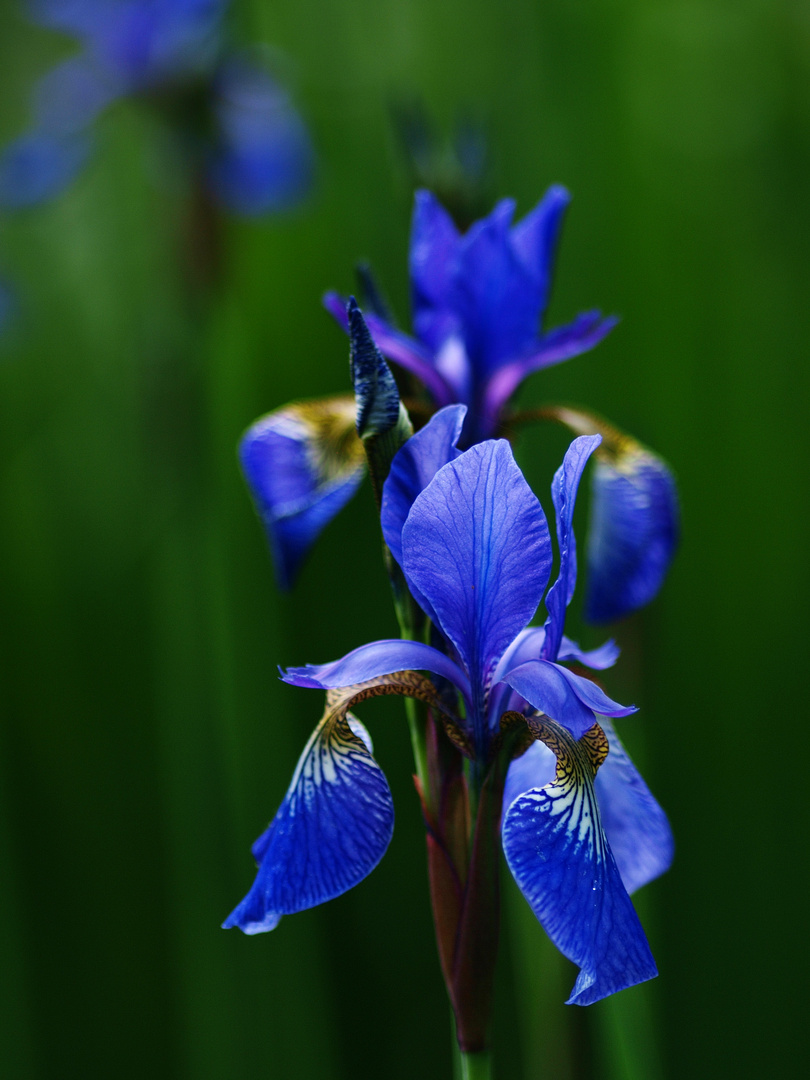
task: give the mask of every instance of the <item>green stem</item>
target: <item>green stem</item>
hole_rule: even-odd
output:
[[[414,759],[415,770],[424,796],[429,802],[431,797],[427,758],[426,735],[426,725],[424,713],[421,703],[407,696],[404,701]]]
[[[459,1050],[459,1055],[461,1067],[461,1080],[491,1080],[492,1075],[491,1068],[491,1056],[488,1052],[468,1053]]]

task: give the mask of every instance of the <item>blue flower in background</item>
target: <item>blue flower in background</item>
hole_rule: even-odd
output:
[[[595,683],[564,666],[571,660],[598,669],[610,666],[618,653],[612,643],[587,653],[563,635],[565,612],[577,578],[572,518],[576,492],[585,462],[601,441],[599,436],[576,438],[553,482],[561,569],[545,600],[548,616],[543,628],[526,628],[544,594],[552,562],[551,540],[543,511],[519,470],[505,441],[485,441],[462,453],[457,448],[467,409],[457,405],[442,410],[396,454],[384,488],[381,520],[386,541],[403,572],[410,591],[441,634],[445,651],[416,641],[386,640],[362,646],[334,663],[288,669],[283,678],[291,684],[327,690],[327,710],[304,751],[278,813],[253,849],[259,868],[253,887],[223,925],[254,933],[275,928],[280,917],[331,899],[361,881],[381,860],[394,829],[391,796],[364,729],[348,710],[374,694],[395,693],[419,697],[446,711],[435,688],[417,672],[428,671],[453,685],[464,702],[463,716],[446,719],[447,730],[482,776],[497,749],[502,714],[522,712],[539,748],[514,761],[507,778],[502,834],[503,849],[516,880],[553,941],[582,968],[570,1001],[585,1004],[657,974],[628,892],[665,870],[673,846],[666,820],[606,722],[607,735],[596,720],[635,711],[611,700]],[[610,741],[616,759],[604,783],[597,786]],[[559,763],[554,776],[546,776],[546,746]]]
[[[256,59],[229,48],[224,23],[228,0],[34,0],[29,6],[32,17],[43,25],[78,37],[83,50],[48,73],[35,88],[32,129],[7,146],[0,159],[0,206],[26,207],[53,198],[70,183],[85,163],[92,144],[91,127],[100,113],[118,99],[137,96],[164,110],[188,154],[219,199],[231,209],[246,215],[284,209],[299,200],[309,187],[314,159],[308,134],[286,91]]]

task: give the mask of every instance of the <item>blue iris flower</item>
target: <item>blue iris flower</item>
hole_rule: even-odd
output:
[[[509,419],[509,402],[521,382],[534,372],[584,352],[600,342],[617,322],[594,311],[583,313],[567,325],[547,331],[542,326],[551,288],[553,263],[563,215],[570,198],[563,188],[555,185],[526,217],[513,226],[514,201],[504,200],[463,235],[431,192],[416,192],[409,257],[415,337],[397,329],[368,277],[370,307],[365,316],[373,341],[382,354],[419,380],[436,407],[462,402],[468,408],[460,443],[465,447],[498,434]],[[616,619],[649,602],[659,591],[677,546],[679,511],[674,481],[666,465],[656,455],[589,412],[557,406],[544,409],[547,418],[565,422],[576,434],[602,433],[605,439],[593,467],[594,511],[588,541],[588,593],[585,613],[595,623]],[[310,462],[310,477],[299,492],[310,526],[304,530],[291,520],[294,504],[277,505],[261,481],[284,466],[273,458],[270,445],[253,446],[273,423],[272,413],[245,434],[242,454],[248,483],[271,533],[279,581],[289,586],[302,557],[332,515],[312,512],[323,482],[318,470],[325,457],[305,424],[299,425],[299,458]],[[325,307],[348,329],[351,310],[335,292],[326,294]],[[279,539],[281,531],[296,535],[294,545]]]
[[[393,832],[393,807],[387,782],[373,755],[368,734],[349,709],[376,693],[398,693],[422,698],[442,710],[435,688],[418,672],[427,671],[453,685],[464,704],[447,728],[478,769],[485,769],[498,739],[503,713],[521,711],[538,743],[509,766],[501,834],[505,857],[518,884],[554,943],[581,968],[570,1002],[586,1004],[655,975],[656,968],[628,893],[664,871],[672,858],[672,841],[666,819],[619,743],[607,719],[636,711],[611,700],[595,683],[565,666],[571,660],[598,670],[612,665],[618,652],[612,643],[587,653],[563,635],[565,614],[576,581],[576,550],[572,522],[577,489],[586,461],[600,443],[599,435],[576,438],[552,484],[560,564],[557,580],[546,595],[547,618],[543,627],[528,627],[545,591],[552,563],[552,544],[543,510],[515,463],[508,442],[487,440],[463,452],[458,450],[466,409],[458,404],[443,409],[397,453],[384,487],[381,518],[385,539],[413,595],[442,636],[443,650],[417,641],[385,640],[362,646],[336,662],[288,669],[282,676],[290,684],[327,690],[327,711],[304,750],[280,810],[252,850],[259,866],[253,887],[223,925],[254,933],[274,928],[281,917],[331,899],[361,881],[381,860]]]
[[[286,91],[255,58],[227,49],[224,21],[229,0],[32,0],[29,6],[32,17],[41,24],[79,38],[83,50],[46,74],[35,89],[32,128],[6,147],[0,159],[0,205],[16,208],[34,205],[54,197],[70,183],[85,164],[92,145],[91,128],[98,115],[118,99],[137,96],[163,107],[215,195],[229,208],[245,215],[284,209],[300,199],[308,187],[312,168],[312,152],[308,134]]]
[[[585,352],[602,340],[618,321],[612,317],[603,319],[599,311],[588,311],[566,326],[547,331],[541,329],[551,290],[553,262],[564,211],[570,198],[565,188],[553,186],[528,216],[513,226],[514,200],[506,199],[462,235],[451,218],[432,193],[423,189],[416,194],[410,245],[410,273],[415,338],[401,332],[379,314],[366,314],[370,331],[382,354],[418,378],[438,406],[459,402],[468,406],[463,441],[467,445],[495,436],[502,422],[504,407],[522,381],[532,373]],[[346,303],[335,293],[327,293],[324,303],[337,320],[346,327]]]

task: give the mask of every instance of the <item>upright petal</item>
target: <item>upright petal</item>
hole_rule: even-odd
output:
[[[592,453],[602,441],[600,435],[579,436],[569,446],[562,464],[555,474],[552,483],[552,499],[556,513],[556,528],[560,560],[558,578],[546,597],[548,615],[543,653],[543,659],[556,660],[563,634],[566,611],[575,590],[577,572],[576,545],[573,527],[573,515],[579,483],[584,469]]]
[[[457,445],[467,408],[462,405],[451,405],[437,412],[422,429],[412,436],[397,453],[392,463],[391,470],[384,486],[381,510],[381,525],[385,541],[400,566],[402,562],[401,532],[414,500],[430,482],[441,467],[460,456]]]
[[[443,467],[415,501],[402,532],[403,566],[406,576],[427,599],[438,618],[440,628],[454,646],[469,675],[479,711],[474,723],[483,723],[484,698],[499,658],[535,612],[548,578],[551,561],[550,537],[543,510],[513,459],[509,445],[504,440],[476,445]]]
[[[284,800],[269,827],[254,845],[253,852],[260,865],[253,887],[223,924],[224,929],[236,926],[249,934],[273,929],[282,915],[307,909],[342,894],[369,874],[384,855],[393,833],[394,809],[388,784],[371,751],[369,739],[355,721],[354,730],[347,713],[358,695],[351,692],[329,700],[323,718],[305,747]]]
[[[607,622],[621,617],[645,605],[658,593],[671,563],[679,539],[679,509],[676,487],[671,473],[662,460],[638,444],[634,444],[613,460],[598,458],[593,477],[592,517],[588,547],[588,592],[586,598],[586,615],[592,622]]]
[[[260,419],[247,431],[240,445],[240,457],[246,480],[270,541],[279,587],[290,588],[305,556],[321,531],[354,494],[363,476],[365,461],[362,445],[355,433],[355,403],[352,397],[338,397],[288,405]]]
[[[533,210],[512,229],[511,242],[521,261],[532,276],[539,313],[545,312],[547,306],[552,283],[553,263],[564,213],[570,201],[570,195],[562,185],[553,185]]]
[[[610,752],[606,761],[597,774],[595,786],[604,828],[626,889],[629,894],[664,873],[670,867],[674,853],[674,841],[668,820],[619,740],[610,721],[603,718],[599,721],[609,741]]]
[[[515,798],[503,819],[502,838],[506,860],[518,885],[555,946],[581,968],[568,1003],[587,1005],[658,974],[646,938],[622,880],[603,830],[594,787],[594,777],[608,750],[607,739],[597,724],[579,742],[557,724],[534,721],[533,731],[555,754],[558,762],[554,781],[541,788],[533,788]]]
[[[466,350],[478,378],[482,384],[502,364],[527,351],[536,339],[539,320],[539,304],[532,278],[510,243],[510,228],[514,207],[513,200],[502,200],[488,217],[476,223],[462,239],[459,250],[455,305],[460,317]]]
[[[419,339],[427,344],[431,350],[438,351],[444,342],[458,327],[458,318],[452,307],[455,261],[460,237],[451,217],[429,190],[418,190],[415,196],[411,233],[409,261],[414,329]]]

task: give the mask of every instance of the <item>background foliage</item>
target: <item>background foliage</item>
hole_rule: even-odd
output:
[[[319,306],[324,288],[351,289],[354,260],[369,257],[402,317],[407,318],[406,248],[411,191],[391,134],[391,95],[418,93],[446,131],[464,107],[485,119],[494,162],[493,195],[514,195],[525,213],[553,180],[573,190],[551,312],[556,323],[591,305],[622,314],[622,324],[595,352],[530,380],[523,401],[582,400],[664,453],[680,476],[684,544],[660,601],[615,631],[625,654],[609,687],[642,707],[620,730],[672,820],[679,846],[674,870],[639,899],[662,978],[585,1011],[563,1008],[573,969],[553,955],[519,896],[507,892],[495,1044],[502,1077],[798,1077],[804,1058],[808,814],[803,732],[808,578],[808,316],[810,16],[794,0],[615,0],[566,2],[241,0],[234,6],[242,33],[278,47],[319,151],[320,175],[310,202],[288,218],[227,223],[224,279],[204,304],[195,303],[178,269],[183,207],[152,122],[133,106],[119,106],[100,125],[100,152],[74,186],[53,204],[0,220],[0,271],[16,287],[17,317],[0,339],[0,706],[0,1043],[8,1079],[443,1076],[450,1070],[449,1018],[431,936],[420,817],[411,785],[407,731],[397,702],[371,703],[364,713],[395,794],[398,831],[381,868],[353,893],[252,940],[218,926],[253,878],[248,846],[272,815],[320,706],[317,697],[278,683],[275,665],[327,660],[372,637],[395,634],[370,492],[329,528],[291,597],[276,593],[264,542],[235,464],[235,440],[252,418],[292,398],[347,389],[347,341]],[[25,22],[10,2],[0,12],[0,139],[22,130],[31,82],[70,46]],[[565,436],[544,430],[523,438],[518,453],[543,500]]]

